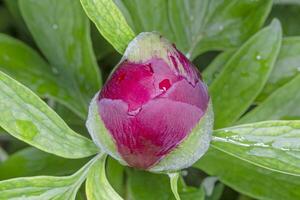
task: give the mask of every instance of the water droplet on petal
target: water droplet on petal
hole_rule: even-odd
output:
[[[170,88],[171,84],[169,79],[165,79],[159,83],[159,89],[163,91],[166,91]]]

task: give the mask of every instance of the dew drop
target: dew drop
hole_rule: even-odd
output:
[[[261,55],[257,55],[256,58],[256,60],[261,60],[262,59]]]
[[[58,25],[57,24],[53,24],[52,27],[54,30],[58,29]]]
[[[120,82],[125,79],[126,73],[121,73],[118,77],[117,79],[119,83]]]
[[[54,74],[58,74],[58,72],[57,68],[53,67],[51,69]]]
[[[222,26],[223,25],[219,26],[219,30],[221,31],[225,28]]]
[[[170,79],[165,79],[159,83],[159,89],[163,91],[166,91],[170,88],[171,84],[169,80]]]
[[[297,67],[297,71],[300,72],[300,67]]]

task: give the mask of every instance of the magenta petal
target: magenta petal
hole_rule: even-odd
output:
[[[116,70],[111,76],[101,91],[100,96],[101,98],[118,99],[122,100],[129,105],[129,110],[134,110],[138,108],[143,104],[150,100],[155,92],[155,88],[153,86],[154,82],[152,69],[146,64],[134,64],[124,61]]]
[[[122,157],[130,166],[143,169],[149,168],[161,159],[165,155],[174,149],[191,131],[196,125],[204,113],[195,106],[162,98],[158,98],[150,101],[142,107],[141,111],[134,116],[127,115],[127,103],[117,100],[101,99],[98,105],[101,117],[106,127],[112,135],[117,145],[118,151]]]
[[[159,97],[165,97],[172,100],[186,103],[197,106],[199,108],[204,112],[206,111],[208,105],[209,99],[208,91],[206,85],[200,81],[194,86],[193,86],[188,82],[184,79],[182,80],[177,82],[173,84],[171,88],[164,94]]]

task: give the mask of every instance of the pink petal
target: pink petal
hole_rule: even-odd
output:
[[[102,119],[106,127],[110,132],[115,140],[119,153],[130,166],[143,169],[147,169],[156,163],[165,155],[174,149],[191,131],[196,125],[204,113],[196,107],[182,102],[177,102],[163,98],[159,98],[147,102],[136,115],[132,116],[127,113],[128,107],[126,103],[120,100],[101,99],[99,103],[99,111]]]

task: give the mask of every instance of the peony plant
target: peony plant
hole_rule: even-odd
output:
[[[293,200],[300,199],[299,158],[300,114],[299,109],[299,84],[300,43],[297,16],[299,7],[294,1],[248,0],[221,1],[147,0],[1,0],[0,6],[0,200],[46,200],[50,199],[65,200],[193,200],[226,199]]]

